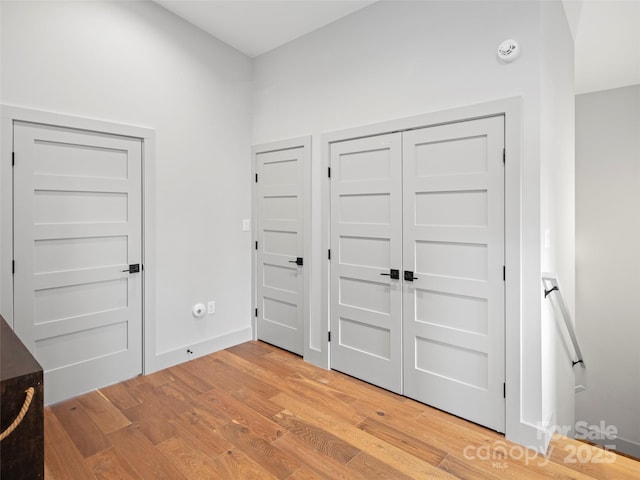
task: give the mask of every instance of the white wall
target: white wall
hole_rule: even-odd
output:
[[[1,103],[148,127],[156,130],[155,174],[156,235],[156,318],[146,319],[156,324],[156,362],[147,368],[159,368],[188,359],[185,350],[189,347],[199,356],[234,341],[250,338],[250,233],[241,231],[242,218],[250,218],[250,102],[251,60],[151,2],[1,2]],[[191,314],[192,304],[216,299],[217,314],[195,321]]]
[[[541,269],[558,275],[563,298],[574,320],[575,318],[575,139],[574,86],[574,44],[570,29],[561,2],[541,2],[541,91],[540,145],[541,205]],[[575,385],[572,364],[575,354],[561,316],[554,311],[550,298],[546,299],[540,294],[542,305],[541,346],[542,370],[542,418],[552,426],[566,426],[574,428]],[[537,289],[542,290],[540,282]]]
[[[521,420],[523,425],[538,425],[542,420],[542,396],[541,327],[540,277],[541,267],[540,113],[541,106],[540,4],[536,2],[397,2],[377,3],[280,48],[256,58],[254,65],[254,144],[308,134],[313,134],[313,238],[320,232],[320,137],[325,132],[513,96],[522,96],[523,102],[522,252],[522,347],[520,396],[522,403]],[[320,263],[324,258],[317,242],[313,244],[311,327],[316,338],[321,338],[318,298]],[[508,37],[519,40],[523,55],[512,64],[503,64],[496,57],[497,46]],[[527,441],[525,432],[510,432],[511,438]],[[553,18],[565,15],[560,8],[548,14]],[[549,63],[545,68],[554,69],[557,64]],[[571,127],[563,127],[569,135]]]
[[[616,445],[621,451],[640,457],[640,351],[638,344],[640,335],[640,85],[576,96],[576,257],[577,269],[576,324],[588,371],[588,389],[576,396],[576,419],[592,425],[612,425],[618,428],[618,439],[599,442]]]

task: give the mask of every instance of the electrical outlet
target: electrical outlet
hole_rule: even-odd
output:
[[[208,304],[207,314],[215,314],[215,301],[209,301]]]

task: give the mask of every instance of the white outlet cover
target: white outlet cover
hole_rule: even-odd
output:
[[[206,308],[204,304],[200,303],[193,305],[192,311],[192,315],[197,318],[200,318],[204,316],[206,312]]]
[[[242,224],[243,231],[249,231],[250,229],[250,220],[248,219],[243,219]]]
[[[208,304],[207,314],[215,314],[215,301],[209,301]]]

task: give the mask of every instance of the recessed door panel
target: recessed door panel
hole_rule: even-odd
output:
[[[339,200],[340,204],[340,224],[362,224],[391,225],[391,201],[390,194],[386,193],[361,193],[359,194],[345,194],[341,195]]]
[[[433,225],[464,226],[487,226],[487,192],[482,190],[474,191],[451,191],[418,193],[415,198],[416,225],[425,226]]]
[[[449,327],[463,331],[485,335],[488,333],[488,316],[487,299],[465,295],[448,293],[441,291],[434,291],[423,289],[417,289],[415,293],[415,321],[423,323]]]
[[[391,310],[390,293],[388,283],[370,281],[360,278],[361,279],[347,278],[344,277],[339,280],[340,297],[339,301],[340,305],[389,315]]]
[[[477,136],[441,139],[427,138],[419,140],[412,148],[413,164],[412,170],[417,177],[428,177],[442,175],[448,175],[465,174],[471,172],[487,172],[487,137],[481,134]]]
[[[370,267],[386,269],[390,267],[391,254],[390,253],[390,239],[369,237],[371,238],[350,236],[344,235],[339,240],[339,260],[341,264],[365,267]]]
[[[469,243],[447,242],[436,242],[416,240],[414,244],[414,264],[411,270],[417,273],[440,276],[479,280],[486,280],[488,267],[487,254],[487,245]]]

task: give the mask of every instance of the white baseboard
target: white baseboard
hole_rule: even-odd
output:
[[[158,354],[155,359],[154,366],[154,370],[145,372],[147,374],[173,366],[183,362],[219,351],[232,346],[252,340],[252,329],[249,327],[244,329],[217,337],[209,339],[193,344],[185,345],[179,348]],[[187,349],[194,353],[187,353]]]
[[[612,440],[600,441],[595,442],[600,443],[606,445],[612,445],[617,452],[623,453],[634,457],[640,459],[640,443],[633,442],[619,437]]]

